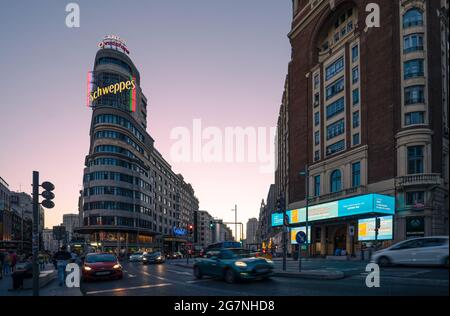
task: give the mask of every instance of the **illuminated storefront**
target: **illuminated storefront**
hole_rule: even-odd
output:
[[[336,249],[344,249],[349,254],[353,254],[360,250],[364,242],[372,242],[376,239],[381,242],[390,242],[393,238],[393,226],[395,211],[395,202],[394,197],[376,194],[364,195],[322,204],[313,205],[308,208],[308,221],[309,227],[308,232],[311,248],[311,255],[330,255],[335,253]],[[289,237],[291,245],[296,246],[295,236],[298,231],[302,231],[306,232],[306,208],[302,208],[285,211],[289,221],[290,231]],[[272,216],[272,227],[283,226],[283,213],[274,213]],[[375,238],[375,228],[376,218],[379,218],[381,225],[377,236]]]

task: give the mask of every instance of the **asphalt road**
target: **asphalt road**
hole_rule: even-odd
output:
[[[449,273],[448,269],[432,268],[410,268],[404,267],[386,268],[381,271],[381,280],[379,288],[368,288],[365,282],[367,273],[362,264],[338,263],[342,269],[347,268],[346,278],[339,280],[314,280],[274,277],[272,279],[266,280],[228,284],[219,279],[207,278],[198,281],[193,277],[191,269],[180,267],[174,261],[159,265],[143,265],[139,263],[124,263],[124,278],[120,280],[83,283],[81,289],[84,295],[91,296],[131,295],[136,296],[266,296],[311,296],[319,295],[334,296],[373,296],[382,295],[386,296],[401,295],[449,295],[448,280]]]

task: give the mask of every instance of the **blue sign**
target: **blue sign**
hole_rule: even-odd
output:
[[[314,205],[308,208],[308,221],[311,222],[322,220],[358,215],[373,213],[377,213],[380,215],[395,215],[395,201],[394,197],[376,194],[369,194],[345,199],[337,201]],[[306,222],[306,208],[297,209],[289,210],[286,212],[289,218],[289,224],[296,224]],[[283,225],[281,212],[276,214],[279,214],[279,218],[274,219],[274,214],[272,214],[272,226],[279,226]]]
[[[307,242],[307,237],[305,232],[304,231],[301,231],[297,232],[296,236],[296,240],[298,244],[303,244]]]
[[[272,227],[281,226],[283,226],[283,213],[273,213],[272,216]]]
[[[183,236],[187,235],[187,230],[183,228],[177,227],[173,227],[173,235],[178,236]]]

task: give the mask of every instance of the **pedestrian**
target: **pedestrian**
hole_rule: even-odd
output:
[[[5,255],[3,269],[3,275],[7,276],[8,275],[10,274],[11,270],[11,266],[12,260],[11,256],[9,252],[8,251]]]
[[[45,261],[44,256],[41,252],[41,254],[39,254],[38,259],[39,263],[40,271],[44,271],[45,269]]]
[[[23,280],[27,278],[32,278],[33,276],[33,271],[32,273],[33,268],[32,263],[32,258],[30,255],[25,262],[20,262],[17,266],[17,270],[13,272],[12,277],[13,282],[13,286],[11,290],[9,291],[13,291],[24,288],[23,287]]]
[[[64,244],[59,251],[55,253],[54,258],[56,260],[56,264],[58,272],[58,274],[59,286],[63,286],[64,283],[65,285],[65,270],[67,265],[71,259],[71,255],[67,250],[67,248]]]
[[[12,272],[14,272],[16,268],[17,261],[18,257],[17,259],[17,254],[15,252],[11,252],[11,268]]]
[[[3,267],[5,259],[5,255],[3,251],[0,251],[0,281],[3,277]]]

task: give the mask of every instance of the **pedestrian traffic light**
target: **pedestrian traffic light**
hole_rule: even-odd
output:
[[[41,203],[42,206],[49,209],[53,208],[55,205],[53,201],[51,201],[55,198],[55,194],[52,192],[55,188],[55,187],[52,183],[47,181],[48,182],[43,182],[41,185],[44,190],[41,194],[41,195],[44,199]]]

